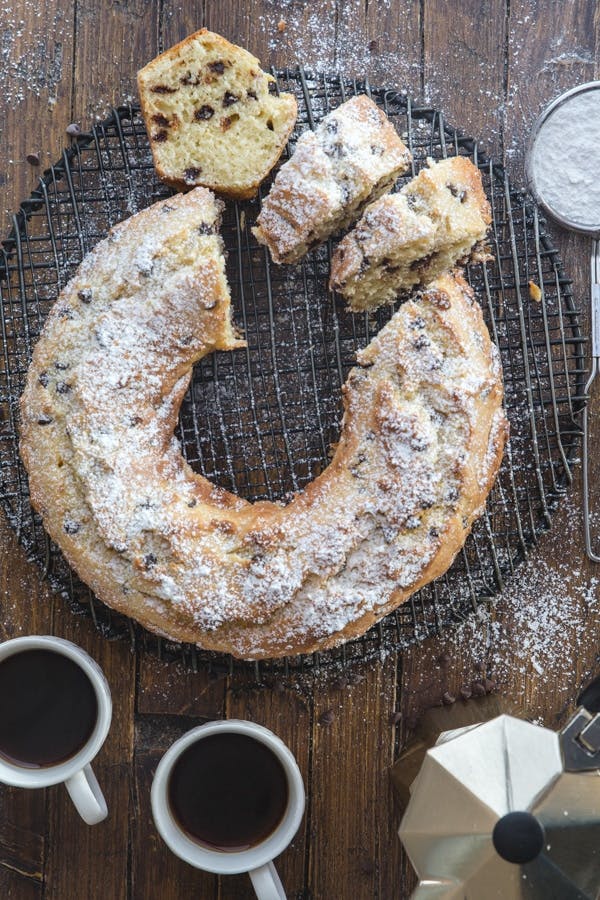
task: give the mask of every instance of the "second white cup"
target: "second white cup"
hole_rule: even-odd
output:
[[[242,720],[225,720],[206,724],[190,731],[172,745],[160,761],[153,781],[151,796],[153,814],[156,826],[164,841],[175,854],[193,866],[213,873],[228,874],[248,873],[259,900],[285,900],[285,892],[272,861],[287,847],[298,829],[304,812],[305,794],[301,773],[292,752],[278,737],[264,727]],[[199,741],[214,735],[223,735],[227,732],[248,737],[266,746],[281,764],[287,783],[287,803],[280,820],[272,832],[258,843],[246,849],[218,849],[201,843],[185,830],[175,816],[170,800],[170,782],[173,771],[182,754]],[[198,802],[203,803],[200,795]]]

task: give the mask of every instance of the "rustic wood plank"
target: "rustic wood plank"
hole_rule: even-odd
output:
[[[424,79],[426,96],[433,106],[444,112],[447,121],[480,142],[487,152],[499,153],[501,145],[501,128],[505,94],[504,73],[506,23],[506,0],[471,0],[450,6],[443,0],[424,0]]]
[[[302,4],[284,5],[263,0],[229,0],[225,3],[214,0],[206,0],[206,27],[247,48],[260,59],[264,67],[271,65],[276,67],[293,66],[299,63],[322,70],[331,68],[334,62],[335,50],[335,33],[339,0],[323,0],[318,4]]]
[[[393,896],[399,885],[387,883],[391,872],[400,870],[400,844],[393,834],[395,818],[389,786],[389,768],[393,759],[394,740],[389,718],[396,705],[396,656],[391,654],[386,661],[366,668],[358,675],[356,682],[321,691],[315,690],[314,705],[309,858],[309,888],[315,898],[346,897],[369,900],[374,897]],[[386,884],[381,883],[384,871]]]
[[[197,720],[169,717],[139,717],[137,722],[136,737],[134,798],[131,820],[131,849],[133,860],[130,892],[129,897],[144,900],[169,900],[182,897],[199,898],[207,900],[217,896],[217,877],[200,871],[185,863],[171,853],[156,831],[151,812],[150,793],[153,776],[159,761],[170,745],[188,730],[202,723]]]
[[[137,696],[137,711],[142,714],[190,716],[209,718],[222,718],[225,695],[225,676],[221,673],[210,673],[205,665],[201,664],[197,673],[192,672],[181,663],[163,661],[150,654],[144,654],[140,657]]]
[[[275,732],[289,747],[296,758],[302,774],[306,790],[310,776],[310,725],[311,721],[310,698],[281,681],[277,681],[274,686],[250,690],[230,688],[226,700],[226,717],[248,720],[264,726]],[[299,897],[303,895],[305,884],[305,864],[308,818],[306,814],[299,830],[291,845],[275,862],[288,897]],[[221,877],[219,900],[237,900],[253,896],[248,877],[244,876]]]
[[[336,41],[336,66],[341,72],[353,76],[368,76],[371,85],[403,90],[413,97],[421,97],[421,42],[422,28],[420,0],[397,0],[393,3],[379,3],[366,0],[350,0],[339,4]]]
[[[0,896],[27,899],[40,896],[43,884],[47,807],[47,792],[43,790],[24,790],[0,786],[0,807],[2,811],[0,818]],[[0,527],[0,641],[33,633],[50,633],[52,629],[52,597],[47,585],[42,582],[37,568],[26,563],[25,554],[2,516]]]
[[[93,766],[109,807],[109,816],[106,822],[92,827],[86,826],[80,819],[63,786],[49,789],[49,811],[45,897],[63,900],[72,891],[73,873],[77,872],[78,891],[82,897],[96,900],[125,900],[127,895],[131,784],[134,740],[134,711],[135,657],[125,642],[108,642],[95,630],[91,620],[74,617],[66,605],[57,600],[55,610],[54,633],[73,641],[87,651],[100,665],[110,685],[113,699],[113,719],[108,737]]]
[[[74,81],[73,113],[76,120],[88,125],[96,119],[105,117],[111,105],[119,104],[130,98],[137,96],[136,72],[158,52],[159,34],[159,0],[125,0],[108,4],[102,0],[77,0],[77,34]]]
[[[9,225],[9,216],[31,192],[43,170],[59,156],[64,142],[64,129],[69,120],[73,50],[73,6],[63,0],[51,0],[41,5],[20,1],[2,6],[2,52],[0,58],[0,187],[3,191],[0,212],[0,234],[3,239]],[[27,163],[26,158],[30,153],[39,156],[39,164],[34,166]]]

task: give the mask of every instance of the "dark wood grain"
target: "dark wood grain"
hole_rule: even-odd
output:
[[[95,765],[110,804],[110,819],[92,829],[79,822],[63,788],[34,792],[0,789],[0,896],[17,899],[86,897],[175,900],[182,897],[252,898],[246,876],[220,880],[181,863],[165,848],[153,825],[149,802],[150,784],[160,756],[185,730],[209,718],[238,717],[260,722],[280,734],[296,754],[308,789],[307,813],[294,844],[277,862],[290,897],[320,900],[406,899],[415,880],[396,837],[398,818],[390,790],[389,769],[396,747],[408,737],[423,710],[487,678],[524,710],[554,727],[564,719],[581,684],[599,667],[597,639],[600,611],[583,596],[595,568],[585,563],[579,527],[568,520],[580,515],[577,480],[570,503],[562,508],[535,552],[533,572],[562,574],[565,553],[573,556],[575,571],[564,588],[571,612],[561,634],[566,662],[558,678],[528,662],[513,666],[520,637],[509,606],[500,605],[480,627],[480,639],[473,648],[467,631],[443,635],[377,665],[360,670],[355,681],[319,681],[312,691],[297,692],[283,682],[270,689],[244,690],[224,676],[185,672],[180,666],[102,639],[87,620],[76,620],[40,580],[5,523],[0,528],[0,638],[51,630],[81,644],[101,663],[114,690],[115,716],[110,735]],[[531,125],[541,108],[561,90],[600,74],[600,14],[593,0],[465,0],[459,4],[433,0],[324,0],[320,4],[266,0],[76,0],[48,0],[41,15],[29,0],[14,0],[1,25],[6,56],[0,64],[0,226],[5,233],[9,214],[34,185],[38,172],[59,155],[70,120],[86,123],[135,92],[135,71],[156,53],[204,24],[249,48],[268,66],[299,62],[322,69],[340,65],[350,74],[367,74],[373,83],[405,88],[412,95],[439,105],[449,121],[479,138],[484,148],[504,157],[514,182],[522,183],[524,151]],[[586,308],[589,280],[586,242],[552,229],[582,306]],[[39,169],[24,161],[28,152],[40,155]],[[600,437],[600,415],[594,416],[594,447]],[[495,648],[492,636],[501,632],[511,637]],[[600,455],[594,462],[595,482],[600,485]],[[394,725],[389,718],[396,710],[402,715]]]
[[[73,5],[62,0],[49,0],[44,5],[42,15],[36,4],[25,2],[3,4],[4,16],[0,10],[0,29],[2,33],[2,50],[0,66],[0,184],[3,193],[0,208],[0,228],[3,236],[7,229],[11,214],[36,184],[38,177],[60,154],[71,104],[74,33]],[[39,165],[31,166],[25,158],[32,154],[39,158]]]

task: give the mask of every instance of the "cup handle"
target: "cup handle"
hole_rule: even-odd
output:
[[[269,862],[264,865],[256,869],[252,870],[248,873],[252,882],[258,900],[287,900],[285,892],[282,884],[273,862]]]
[[[65,781],[65,785],[73,803],[83,820],[89,825],[94,825],[104,820],[108,814],[107,804],[91,766],[87,764],[78,772]]]

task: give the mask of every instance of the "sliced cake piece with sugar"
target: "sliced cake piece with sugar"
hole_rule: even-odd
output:
[[[294,95],[270,93],[274,78],[261,70],[259,60],[247,51],[230,43],[218,34],[201,29],[154,59],[138,72],[138,86],[142,110],[157,172],[167,184],[181,191],[200,184],[228,197],[242,199],[254,196],[260,184],[278,160],[296,121],[297,105]]]
[[[293,157],[280,168],[268,197],[264,200],[254,233],[259,242],[267,245],[275,263],[294,263],[303,257],[308,250],[329,238],[335,232],[352,224],[368,204],[392,188],[397,178],[407,170],[412,157],[384,112],[366,95],[358,95],[347,101],[323,118],[315,131],[304,132],[299,139]]]
[[[330,287],[344,296],[353,311],[368,310],[393,301],[401,293],[417,285],[427,284],[443,272],[458,263],[486,256],[481,247],[491,220],[489,204],[485,195],[479,170],[466,157],[453,157],[437,162],[428,159],[428,167],[424,169],[398,193],[381,198],[367,208],[358,224],[339,244],[332,259]]]

